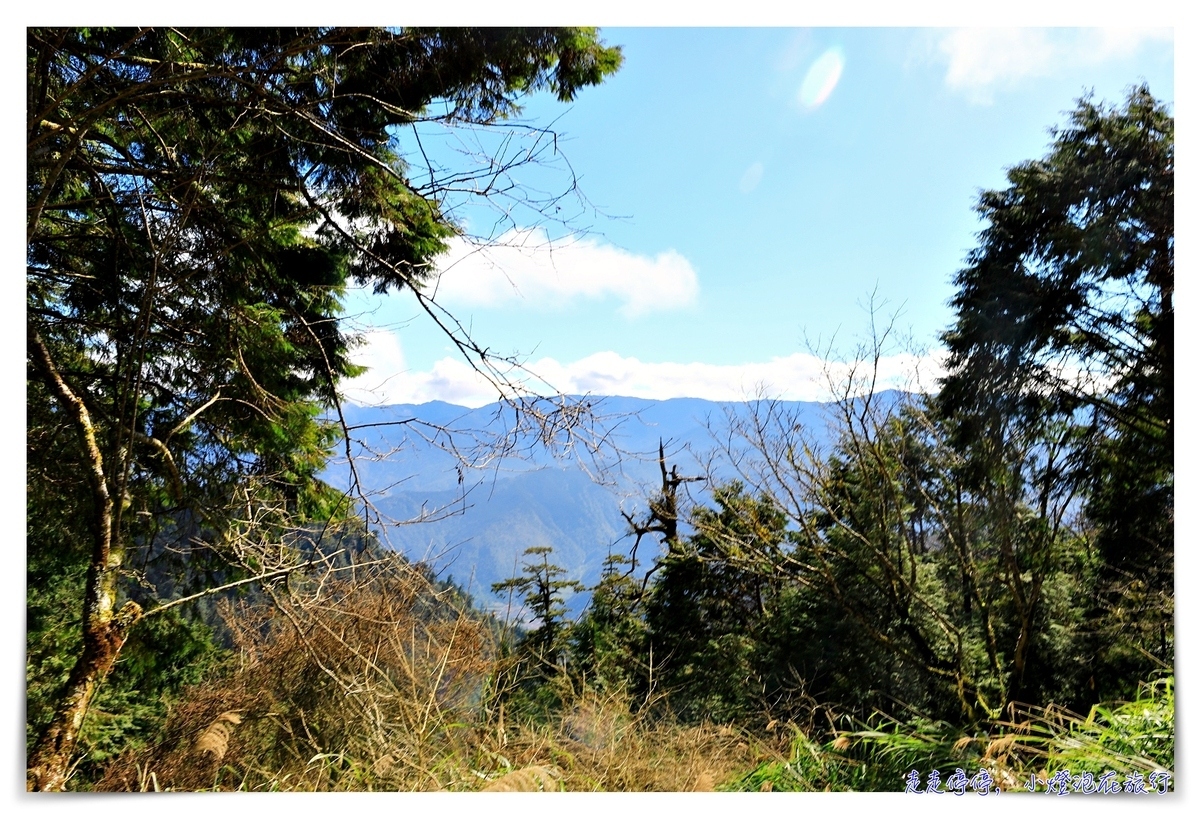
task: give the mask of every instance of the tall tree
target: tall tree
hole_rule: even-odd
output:
[[[1031,427],[1051,421],[1066,429],[1070,468],[1061,475],[1081,488],[1115,601],[1109,606],[1140,611],[1129,623],[1147,630],[1141,649],[1169,662],[1168,638],[1173,579],[1174,121],[1166,107],[1143,86],[1132,89],[1123,105],[1110,107],[1081,99],[1067,127],[1056,131],[1047,157],[1010,168],[1008,188],[983,193],[977,210],[986,223],[978,246],[956,278],[955,325],[943,336],[951,355],[939,402],[961,448],[972,450],[979,484],[996,486],[994,465],[1004,459],[1002,452]]]
[[[86,569],[79,609],[83,640],[50,720],[29,755],[29,788],[62,790],[88,705],[134,627],[148,613],[121,590],[130,551],[172,541],[230,555],[251,575],[286,569],[235,547],[256,539],[247,529],[267,523],[276,531],[346,511],[345,499],[315,479],[338,432],[321,414],[337,403],[337,379],[357,372],[349,359],[350,336],[339,321],[340,298],[350,282],[411,293],[485,373],[492,364],[422,292],[434,259],[457,229],[445,211],[446,181],[423,186],[412,180],[397,131],[427,121],[486,126],[514,113],[523,94],[547,88],[565,101],[615,70],[621,58],[589,29],[29,29],[27,37],[27,286],[30,520],[55,517],[61,508],[81,511],[57,527],[30,525],[30,565],[51,566],[43,557],[64,544]],[[30,579],[54,583],[53,571]],[[69,468],[47,461],[53,451]]]
[[[631,559],[619,554],[610,554],[604,562],[599,582],[592,589],[588,606],[573,628],[571,662],[584,681],[600,692],[619,691],[628,692],[646,675],[647,663],[643,657],[646,652],[645,623],[642,617],[642,583],[632,575],[636,567]]]
[[[762,642],[764,621],[774,614],[782,578],[758,560],[746,558],[749,551],[761,556],[777,550],[785,538],[786,518],[769,498],[748,496],[740,483],[720,485],[713,489],[714,508],[696,507],[689,518],[694,534],[671,544],[645,603],[647,640],[656,662],[651,670],[660,686],[666,690],[674,711],[685,719],[724,721],[746,718],[765,699],[762,678],[753,656]]]
[[[566,639],[568,631],[565,619],[567,612],[563,596],[564,592],[578,593],[586,589],[582,582],[563,578],[567,573],[563,567],[549,563],[550,546],[531,546],[522,553],[530,559],[522,565],[523,574],[491,585],[493,593],[502,594],[506,592],[519,594],[523,607],[538,625],[523,638],[522,646],[534,663],[536,672],[543,675],[547,669],[557,666],[567,647]]]

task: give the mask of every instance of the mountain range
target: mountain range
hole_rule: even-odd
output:
[[[503,606],[490,585],[521,573],[522,553],[531,546],[552,546],[551,562],[565,569],[566,577],[593,586],[609,553],[628,554],[633,539],[621,510],[636,517],[645,515],[648,498],[662,486],[658,459],[660,443],[667,467],[678,466],[680,476],[707,476],[719,482],[736,477],[718,442],[727,438],[730,419],[746,419],[754,410],[755,402],[719,402],[687,398],[664,400],[591,396],[569,400],[590,410],[577,429],[579,439],[568,437],[560,424],[551,436],[558,445],[547,448],[532,429],[513,433],[513,410],[500,403],[474,409],[437,401],[418,405],[344,406],[343,413],[352,438],[353,472],[345,456],[332,460],[323,478],[344,490],[357,480],[359,501],[367,500],[381,525],[377,533],[386,544],[462,585],[483,608]],[[828,440],[824,403],[781,402],[781,407],[796,415],[818,443]],[[691,502],[705,502],[707,482],[687,483]],[[587,593],[566,600],[573,614],[583,609]],[[643,542],[640,562],[651,558],[658,544]]]

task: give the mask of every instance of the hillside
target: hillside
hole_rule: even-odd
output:
[[[514,575],[522,552],[530,546],[552,545],[555,560],[571,577],[592,586],[598,578],[602,562],[610,552],[626,553],[631,543],[621,511],[643,514],[647,497],[659,487],[658,447],[661,439],[668,464],[679,466],[680,474],[703,476],[728,416],[745,416],[752,404],[686,398],[658,401],[624,397],[589,398],[608,435],[598,457],[555,457],[536,445],[521,456],[486,460],[487,443],[498,439],[506,427],[497,405],[471,409],[442,402],[374,407],[346,406],[346,419],[356,437],[355,468],[367,495],[387,525],[381,538],[412,559],[426,561],[443,577],[451,576],[484,604],[501,604],[490,591],[491,584]],[[826,441],[822,404],[793,402],[786,405],[798,412],[817,441]],[[348,485],[345,457],[331,463],[325,478],[341,489]],[[721,460],[713,470],[719,481],[736,476]],[[704,483],[690,485],[692,499],[702,502],[707,493]],[[586,594],[569,601],[573,613],[583,608]]]

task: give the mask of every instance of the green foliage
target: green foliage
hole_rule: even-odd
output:
[[[1086,719],[1061,708],[1026,708],[1017,713],[1018,721],[995,721],[972,730],[918,717],[900,721],[877,716],[857,729],[840,733],[836,739],[820,745],[794,727],[790,759],[763,763],[723,788],[735,791],[816,791],[820,790],[900,792],[909,773],[917,771],[922,786],[927,785],[930,771],[940,771],[943,787],[951,772],[962,768],[969,778],[985,769],[996,787],[1021,792],[1032,775],[1044,782],[1059,771],[1099,775],[1111,769],[1121,775],[1174,770],[1174,677],[1165,677],[1142,685],[1135,701],[1095,705]]]
[[[1051,151],[1044,159],[1022,163],[1008,171],[1009,188],[982,193],[978,210],[987,225],[967,267],[957,274],[956,325],[944,336],[952,356],[941,399],[948,408],[974,410],[974,422],[989,423],[999,419],[991,412],[1037,411],[1092,406],[1105,433],[1139,436],[1145,446],[1170,444],[1173,379],[1173,118],[1144,86],[1132,90],[1123,108],[1106,108],[1082,99],[1067,128],[1055,131]],[[1106,389],[1094,379],[1072,381],[1070,371],[1054,369],[1057,363],[1074,363],[1093,379],[1102,376],[1115,381]],[[1155,450],[1154,466],[1169,461],[1170,446]]]
[[[875,718],[872,725],[864,729],[843,734],[839,746],[843,748],[839,755],[846,788],[862,791],[896,792],[904,789],[906,776],[917,770],[924,785],[930,771],[937,770],[945,780],[953,770],[962,768],[971,777],[981,768],[983,750],[987,743],[949,723],[918,718],[900,722],[884,718]]]
[[[696,534],[675,545],[665,557],[646,604],[645,614],[649,641],[653,651],[655,683],[668,693],[672,708],[685,722],[706,719],[722,722],[744,718],[761,709],[763,690],[762,671],[756,655],[764,626],[773,614],[780,588],[771,575],[747,560],[747,549],[776,547],[783,539],[785,519],[769,499],[751,497],[736,483],[714,489],[715,509],[698,508],[690,519]]]
[[[554,550],[548,546],[533,546],[524,550],[524,555],[531,558],[522,566],[524,574],[492,585],[492,593],[501,594],[508,592],[517,594],[537,626],[525,634],[521,642],[539,662],[554,665],[558,663],[565,649],[566,627],[564,620],[566,609],[563,598],[563,591],[582,592],[584,585],[576,580],[562,579],[566,572],[562,567],[549,563],[549,555]]]
[[[982,193],[978,209],[986,224],[978,246],[957,276],[956,323],[943,337],[951,356],[938,403],[958,448],[971,452],[969,478],[979,486],[995,480],[996,466],[1009,448],[1028,456],[1038,451],[1040,430],[1057,428],[1060,467],[1052,479],[1080,495],[1101,561],[1091,616],[1097,626],[1083,653],[1104,656],[1117,638],[1128,645],[1122,664],[1135,652],[1142,657],[1114,674],[1099,666],[1092,669],[1092,687],[1100,697],[1129,695],[1135,681],[1174,658],[1168,613],[1173,582],[1174,120],[1145,86],[1132,89],[1123,105],[1108,107],[1081,99],[1067,127],[1057,130],[1048,156],[1009,169],[1007,189]],[[1123,635],[1099,624],[1132,607],[1139,610]]]
[[[71,666],[110,659],[101,636],[126,597],[134,596],[147,607],[268,567],[263,550],[311,522],[353,516],[351,503],[317,478],[342,431],[335,422],[338,380],[361,372],[348,358],[353,339],[339,312],[349,285],[407,291],[427,306],[422,287],[458,226],[443,209],[445,188],[412,180],[396,131],[422,121],[484,126],[517,112],[522,95],[545,88],[566,101],[618,68],[621,52],[603,45],[593,29],[32,28],[27,31],[27,318],[32,357],[28,387],[29,729],[43,725]],[[175,661],[200,660],[203,636],[181,620],[168,653],[149,661],[165,645],[147,633],[143,657],[117,669],[150,702],[177,683]],[[102,754],[144,727],[114,686]],[[56,752],[38,760],[60,770],[66,761]],[[82,626],[83,641],[65,634]],[[92,432],[96,449],[80,445]]]
[[[217,669],[229,653],[214,645],[212,629],[202,622],[186,620],[173,609],[160,617],[151,618],[135,630],[122,650],[121,657],[89,710],[80,739],[81,755],[79,775],[83,781],[93,780],[107,762],[129,749],[145,746],[156,739],[169,712],[169,707],[189,685],[198,684]]]
[[[522,608],[538,624],[521,634],[514,647],[509,645],[511,666],[497,684],[504,699],[516,711],[544,717],[557,708],[562,700],[562,685],[570,685],[566,675],[566,664],[570,648],[570,629],[565,621],[566,611],[563,596],[564,591],[581,592],[586,588],[580,581],[562,579],[566,572],[563,568],[549,562],[550,546],[532,546],[523,552],[529,558],[523,565],[523,574],[492,585],[492,591],[498,595],[508,593],[510,607],[513,593],[518,595]]]
[[[78,613],[74,610],[83,592],[86,569],[82,563],[46,566],[45,561],[30,559],[26,615],[26,744],[28,748],[51,719],[57,693],[66,680],[82,642],[77,626]],[[43,573],[55,576],[56,582],[34,581]]]
[[[833,788],[831,783],[837,779],[839,760],[826,749],[812,742],[802,731],[792,726],[793,736],[790,747],[790,757],[786,760],[768,761],[720,788],[725,791],[744,792],[810,792]]]
[[[171,704],[188,685],[195,684],[218,665],[226,653],[214,644],[212,629],[203,622],[183,617],[176,609],[150,619],[135,630],[122,651],[121,657],[88,711],[80,735],[79,779],[89,782],[107,762],[129,748],[141,747],[155,739]],[[28,608],[26,676],[26,745],[28,750],[52,716],[57,693],[66,680],[81,643],[75,601],[83,594],[83,569],[78,567],[50,588],[30,587]]]
[[[765,762],[729,784],[725,789],[733,791],[784,791],[788,792],[851,791],[900,792],[904,787],[904,778],[914,769],[920,771],[923,781],[931,769],[948,773],[975,765],[972,774],[979,769],[979,744],[950,724],[919,719],[901,723],[876,718],[873,726],[858,731],[841,733],[837,739],[820,744],[793,725],[789,760]]]
[[[571,662],[573,670],[600,693],[632,691],[646,677],[648,666],[644,658],[647,648],[646,625],[640,609],[642,594],[641,584],[625,566],[631,561],[619,554],[613,554],[606,559],[600,581],[593,589],[589,606],[571,632]]]
[[[1168,675],[1140,685],[1135,699],[1129,702],[1101,703],[1093,706],[1086,718],[1057,708],[1028,709],[1018,714],[1021,722],[1011,726],[1019,737],[1022,748],[1050,774],[1062,770],[1099,774],[1109,770],[1150,773],[1157,770],[1170,771],[1174,770],[1175,724],[1174,675]]]

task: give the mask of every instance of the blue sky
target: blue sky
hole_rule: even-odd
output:
[[[546,167],[519,168],[512,176],[516,184],[551,195],[571,187],[565,157],[587,203],[568,195],[550,215],[567,218],[575,231],[500,196],[489,206],[462,204],[455,212],[469,233],[490,239],[491,248],[458,244],[441,266],[438,301],[468,325],[477,341],[501,354],[516,354],[558,390],[653,397],[738,398],[759,389],[788,398],[820,397],[819,357],[849,357],[868,331],[871,296],[913,341],[888,350],[922,353],[924,379],[936,374],[937,335],[951,323],[952,279],[981,228],[972,209],[980,190],[1005,185],[1004,168],[1046,153],[1050,126],[1063,123],[1081,94],[1116,103],[1134,83],[1146,82],[1158,99],[1174,101],[1174,49],[1171,29],[605,28],[601,37],[625,50],[624,67],[602,86],[586,89],[568,106],[545,94],[528,100],[520,123],[554,130],[559,154],[546,150]],[[403,295],[380,300],[360,294],[350,300],[369,341],[358,357],[373,370],[348,390],[355,401],[415,402],[440,399],[476,405],[496,398],[494,391],[472,379],[448,342]],[[427,155],[446,172],[465,167],[464,146],[495,151],[494,137],[429,128],[420,132]],[[897,384],[911,372],[913,358],[895,358],[885,372]],[[420,180],[425,166],[417,154],[411,171]]]
[[[927,340],[949,322],[950,281],[978,230],[970,209],[979,189],[1003,185],[1003,167],[1045,153],[1048,126],[1059,123],[1085,87],[1114,102],[1129,84],[1144,78],[1158,97],[1173,100],[1172,58],[1183,81],[1195,71],[1196,37],[1181,2],[1015,2],[988,6],[949,2],[931,12],[920,2],[880,5],[865,18],[869,23],[1069,23],[1139,19],[1176,23],[1178,49],[1150,37],[1129,54],[1093,48],[1084,34],[1032,35],[1025,44],[956,50],[947,30],[646,30],[605,28],[604,38],[625,48],[625,68],[602,87],[585,90],[572,107],[538,99],[526,113],[564,131],[563,146],[590,200],[621,219],[584,218],[606,247],[619,247],[636,259],[683,258],[695,276],[695,295],[674,309],[630,315],[630,288],[600,297],[558,295],[568,307],[548,310],[545,288],[522,287],[528,303],[454,304],[485,344],[555,360],[565,378],[589,357],[609,353],[614,371],[636,356],[646,389],[700,382],[740,388],[738,372],[801,352],[804,328],[823,333],[840,326],[850,342],[866,325],[859,303],[872,288],[906,309],[904,319]],[[403,298],[376,305],[370,318],[389,334],[372,334],[377,399],[479,401],[487,393],[465,382],[444,341],[420,319],[392,334],[394,325],[414,315]],[[447,13],[461,23],[672,22],[644,11],[652,1],[606,3],[598,13],[555,13],[562,3],[462,3],[448,11],[428,5],[404,10],[372,0],[336,9],[302,0],[285,13],[295,24],[444,22]],[[279,8],[219,0],[183,9],[133,0],[103,12],[77,2],[19,7],[17,25],[8,26],[6,99],[14,110],[25,105],[16,62],[23,57],[25,24],[73,24],[111,16],[124,23],[257,23],[278,22]],[[822,105],[809,111],[795,104],[810,64],[836,44],[846,60],[838,83]],[[1192,203],[1195,82],[1184,84],[1179,113],[1181,150],[1180,220],[1191,224]],[[779,3],[755,0],[717,14],[717,23],[779,22]],[[9,275],[1,329],[8,349],[19,349],[21,283]],[[1191,277],[1177,286],[1182,359],[1196,346]],[[1197,452],[1191,380],[1180,378],[1180,452]],[[1,472],[8,518],[21,518],[24,471],[19,465]],[[25,202],[13,183],[4,206],[14,258]],[[835,22],[864,13],[808,4],[793,14],[804,22]],[[1178,486],[1183,498],[1197,494],[1193,457],[1178,458]],[[9,423],[5,461],[22,464],[26,446],[18,426]],[[1184,535],[1198,530],[1192,502],[1182,502],[1175,518]],[[7,572],[12,617],[20,618],[21,574]],[[1184,548],[1175,559],[1180,577],[1196,577],[1194,551]],[[5,653],[14,659],[25,651],[20,629],[8,628]],[[21,357],[8,355],[5,383],[19,384]],[[1185,594],[1176,603],[1182,629],[1196,618]],[[1185,230],[1177,247],[1184,268],[1195,255]],[[7,129],[10,157],[23,152],[16,126]],[[636,281],[649,267],[630,264],[622,281]],[[10,703],[22,696],[20,683],[10,674]],[[756,187],[747,173],[757,162],[763,167]],[[1189,653],[1183,644],[1178,665],[1185,674]],[[764,809],[794,813],[792,801]],[[15,731],[19,705],[5,709]],[[1059,36],[1083,45],[1057,48]]]

